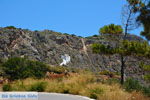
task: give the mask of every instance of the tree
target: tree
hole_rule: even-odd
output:
[[[127,0],[131,7],[132,5],[134,9],[134,14],[136,14],[137,15],[135,19],[136,19],[136,21],[138,24],[143,26],[144,27],[144,31],[141,32],[141,35],[146,37],[146,38],[149,42],[150,38],[150,1],[148,0]]]
[[[16,27],[12,26],[8,26],[4,28],[8,29],[16,29]]]
[[[144,31],[141,32],[141,35],[146,37],[147,40],[150,40],[150,1],[149,4],[141,9],[140,12],[139,16],[137,18],[137,22],[142,24],[144,28]]]
[[[126,36],[128,33],[128,31],[130,31],[134,29],[138,28],[139,25],[136,23],[136,14],[134,12],[134,5],[131,5],[128,3],[124,5],[122,9],[122,15],[121,13],[122,17],[122,24],[124,28],[124,38],[126,38]]]
[[[123,41],[126,40],[126,37],[129,31],[135,29],[139,26],[136,22],[136,14],[134,13],[135,11],[135,5],[139,3],[138,2],[137,0],[129,0],[127,4],[123,6],[122,13],[122,22],[124,29],[124,34]],[[124,82],[124,74],[125,66],[126,58],[125,58],[123,53],[120,53],[120,57],[121,61],[120,59],[121,63],[121,84],[125,83]]]
[[[111,49],[108,45],[98,44],[94,44],[92,45],[92,49],[93,53],[101,54],[105,54],[109,55],[114,54],[118,54],[122,56],[120,56],[121,58],[120,57],[121,64],[121,84],[125,83],[124,82],[124,70],[125,62],[124,58],[127,56],[134,55],[139,56],[146,57],[150,58],[150,47],[148,43],[146,42],[141,43],[136,41],[131,41],[125,40],[121,42],[120,45],[120,46],[112,48]],[[123,66],[123,70],[122,68]]]
[[[137,2],[129,2],[125,5],[124,6],[122,10],[122,23],[124,28],[124,32],[123,41],[126,40],[126,37],[129,31],[135,29],[139,26],[136,22],[135,6],[135,4],[139,3]],[[126,59],[124,53],[125,55],[125,51],[123,51],[127,49],[125,47],[124,49],[122,42],[120,45],[119,42],[122,40],[118,38],[117,42],[118,40],[118,46],[116,48],[118,49],[112,50],[107,50],[110,51],[118,51],[116,52],[120,55],[121,67],[121,82],[122,86],[124,82],[124,75],[125,65]],[[111,25],[105,26],[104,27],[100,29],[100,33],[103,34],[116,34],[120,33],[119,34],[123,33],[123,30],[121,26],[119,25],[109,24]],[[102,49],[99,51],[105,50],[105,54],[106,53],[106,49]],[[103,46],[99,46],[99,48],[101,47],[106,48]],[[110,53],[108,52],[107,52],[108,54]],[[93,49],[94,51],[94,48]]]
[[[123,32],[123,30],[121,26],[120,25],[110,24],[108,25],[103,26],[105,27],[100,28],[99,33],[102,34],[122,34]]]

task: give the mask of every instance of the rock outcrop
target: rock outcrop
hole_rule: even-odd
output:
[[[93,54],[90,45],[94,43],[102,43],[108,45],[114,46],[118,43],[117,42],[115,38],[111,38],[111,40],[108,36],[94,37],[90,37],[86,38],[78,37],[73,35],[63,34],[56,32],[48,30],[40,31],[31,31],[23,29],[14,29],[0,28],[0,58],[9,59],[7,58],[14,57],[27,57],[30,59],[41,61],[51,65],[55,65],[57,66],[61,64],[62,62],[61,56],[65,55],[66,54],[70,56],[70,60],[67,64],[66,66],[78,68],[85,68],[90,69],[94,71],[99,71],[108,70],[112,72],[120,72],[120,66],[121,64],[119,55],[115,54],[116,55],[105,55]],[[125,74],[126,72],[126,77],[133,77],[141,81],[144,83],[143,77],[144,73],[144,71],[139,67],[139,63],[143,62],[147,64],[150,64],[150,59],[132,56],[128,56],[126,62],[126,69]],[[143,39],[137,36],[133,35],[129,35],[128,34],[127,39],[132,41],[133,40],[140,41],[140,42],[144,41]],[[122,39],[122,36],[117,37]]]

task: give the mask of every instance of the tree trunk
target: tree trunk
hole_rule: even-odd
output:
[[[123,55],[119,55],[121,56],[121,83],[123,86],[124,82],[124,75],[125,63]]]
[[[123,85],[124,84],[124,69],[125,69],[125,60],[124,60],[124,57],[123,54],[120,55],[121,58],[121,84]],[[129,19],[127,20],[127,23],[125,27],[125,34],[124,33],[123,41],[126,40],[127,34],[128,34],[128,21],[129,21]],[[129,15],[129,18],[130,18],[130,15]],[[130,13],[131,14],[131,13]]]

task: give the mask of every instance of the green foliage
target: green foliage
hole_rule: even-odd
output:
[[[150,1],[148,0],[127,0],[130,6],[132,6],[133,10],[134,8],[134,13],[138,13],[138,15],[136,19],[137,23],[142,25],[144,27],[144,31],[141,32],[141,35],[145,37],[146,37],[147,40],[150,40]]]
[[[137,5],[138,4],[140,0],[126,0],[128,1],[130,5]]]
[[[92,47],[91,45],[93,53],[98,53],[109,54],[113,54],[114,50],[114,49],[109,46],[107,46],[103,44],[94,43],[93,45],[92,43]]]
[[[75,37],[76,35],[75,34],[71,34],[71,36]]]
[[[29,86],[24,85],[27,84],[22,81],[24,80],[18,80],[15,82],[15,86],[14,84],[11,84],[11,88],[12,86],[11,91],[27,91],[29,87]]]
[[[150,86],[148,87],[143,87],[142,90],[144,94],[150,97]]]
[[[129,78],[129,80],[128,78],[124,84],[124,88],[127,89],[125,90],[130,92],[135,90],[138,91],[142,90],[142,87],[138,81],[131,78]]]
[[[10,84],[4,84],[2,88],[4,92],[5,91],[11,91],[11,87],[12,88]]]
[[[64,89],[62,92],[62,93],[67,94],[69,94],[69,89]]]
[[[0,76],[4,76],[5,73],[3,69],[4,59],[1,59],[0,57]]]
[[[139,67],[145,71],[144,80],[148,82],[150,82],[150,73],[149,75],[150,69],[150,65],[146,65],[142,62],[140,62],[139,66],[141,66]]]
[[[140,66],[143,70],[148,71],[150,71],[150,65],[148,65],[140,64]]]
[[[105,91],[103,89],[99,88],[93,88],[95,89],[91,89],[90,92],[90,98],[97,99],[98,98],[98,94],[101,94]]]
[[[149,83],[150,81],[150,74],[146,74],[145,76],[144,74],[144,80],[148,81]]]
[[[95,43],[96,44],[92,44],[92,49],[93,53],[100,53],[103,47],[105,50],[105,46],[101,44]]]
[[[95,99],[99,98],[98,97],[95,93],[91,93],[90,96],[90,98]]]
[[[78,36],[78,37],[83,38],[82,36]]]
[[[32,74],[30,75],[36,78],[43,78],[44,77],[46,72],[49,70],[47,65],[41,62],[37,61],[29,61],[28,66],[29,68],[26,70],[28,71]],[[25,74],[28,74],[28,72],[25,72]],[[29,75],[29,77],[30,77],[30,76]]]
[[[126,41],[121,42],[118,47],[114,48],[112,48],[108,45],[98,44],[99,43],[92,44],[92,49],[93,53],[97,53],[110,54],[121,54],[126,56],[127,55],[135,55],[139,56],[150,57],[150,47],[148,43],[146,42],[141,43],[136,41],[130,41],[124,40]]]
[[[150,57],[150,47],[147,42],[143,42],[143,43],[135,41],[130,41],[124,40],[126,41],[123,41],[122,45],[123,45],[122,49],[124,49],[124,53],[128,55],[135,54],[141,56],[143,56]]]
[[[27,67],[26,59],[22,58],[10,58],[9,60],[5,62],[3,66],[4,66],[4,70],[8,78],[14,80],[15,79],[26,78],[27,77],[26,74],[23,74],[24,71],[26,71]]]
[[[24,58],[14,57],[16,58],[11,58],[3,64],[3,69],[5,73],[8,78],[8,79],[13,80],[20,79],[24,79],[29,77],[33,77],[40,78],[44,77],[46,72],[47,72],[48,68],[46,65],[41,62],[37,61],[32,61]]]
[[[141,32],[141,35],[146,37],[147,40],[150,40],[150,0],[149,3],[148,3],[141,7],[140,12],[139,10],[140,13],[138,17],[137,18],[137,22],[142,24],[144,27],[144,31]]]
[[[64,35],[70,35],[68,33],[64,33]]]
[[[31,91],[44,92],[46,88],[46,83],[44,82],[40,82],[36,83],[32,85],[31,86],[29,90],[30,91]]]
[[[93,93],[100,94],[104,92],[103,89],[99,88],[97,88],[89,90]]]
[[[109,25],[105,25],[104,27],[100,28],[99,33],[102,34],[122,34],[123,32],[123,30],[121,26],[119,25],[111,24]]]
[[[98,37],[98,35],[94,35],[91,37]]]
[[[8,26],[4,28],[8,29],[16,29],[16,27],[12,26]]]

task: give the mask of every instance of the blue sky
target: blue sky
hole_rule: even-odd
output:
[[[0,0],[0,12],[1,10],[0,19],[0,27],[10,26],[11,25],[15,26],[19,28],[23,28],[33,30],[42,30],[46,29],[53,30],[59,32],[73,34],[75,34],[79,36],[90,36],[98,33],[99,28],[105,25],[112,23],[119,24],[121,25],[121,9],[124,4],[125,4],[125,0]],[[135,30],[130,32],[139,35],[140,31],[139,32],[140,29]]]

